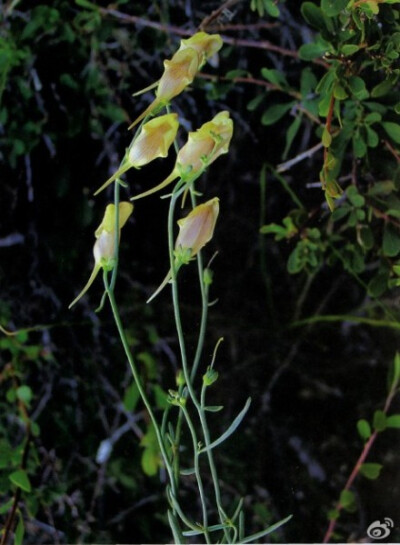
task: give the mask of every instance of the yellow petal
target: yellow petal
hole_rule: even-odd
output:
[[[203,58],[203,63],[207,60],[220,50],[223,44],[222,39],[220,35],[216,34],[211,35],[204,32],[198,32],[188,39],[181,40],[180,50],[183,50],[189,47],[195,49]]]
[[[214,198],[204,203],[197,206],[184,218],[178,221],[180,231],[176,240],[176,248],[187,249],[191,250],[191,256],[195,256],[212,238],[219,212],[219,198]]]
[[[106,208],[104,216],[102,221],[98,228],[96,229],[95,234],[96,238],[100,237],[102,231],[106,231],[110,233],[115,231],[115,204],[109,204]],[[134,208],[131,203],[126,201],[119,202],[119,229],[121,230],[132,213]]]

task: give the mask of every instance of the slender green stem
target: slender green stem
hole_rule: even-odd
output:
[[[170,203],[168,218],[168,230],[169,248],[171,272],[172,293],[175,322],[178,335],[178,340],[181,354],[182,366],[187,388],[191,399],[198,413],[202,429],[206,447],[211,444],[210,435],[205,412],[201,405],[193,388],[188,366],[186,348],[180,313],[176,269],[174,256],[173,233],[173,220],[176,203],[181,193],[182,189],[178,190],[178,184],[173,191]],[[208,448],[207,455],[212,477],[216,502],[221,523],[224,524],[226,519],[226,515],[222,507],[220,490],[217,472],[212,451]],[[231,542],[229,533],[225,527],[224,530],[225,538],[228,543]]]
[[[199,336],[190,376],[191,381],[193,382],[197,373],[197,371],[204,345],[208,313],[208,286],[205,286],[204,279],[204,270],[201,252],[197,253],[197,260],[199,280],[201,294],[202,306]],[[196,205],[196,196],[192,185],[190,191],[192,205],[193,209]]]
[[[103,270],[103,279],[106,292],[109,299],[114,318],[127,359],[131,369],[132,374],[143,402],[146,408],[152,422],[160,449],[164,464],[166,468],[169,478],[171,484],[171,488],[175,498],[177,497],[175,483],[173,468],[170,463],[168,454],[161,431],[142,383],[141,378],[132,355],[123,327],[115,297],[108,280],[108,272]],[[175,514],[175,507],[173,506],[174,512]],[[182,537],[181,543],[183,543],[183,539]]]
[[[206,500],[202,479],[200,471],[199,457],[198,446],[198,441],[196,431],[192,421],[186,407],[182,406],[181,408],[186,420],[189,429],[192,437],[193,448],[194,466],[197,484],[199,491],[200,499],[202,508],[203,522],[204,534],[207,545],[210,543],[210,540],[208,528],[208,520]]]

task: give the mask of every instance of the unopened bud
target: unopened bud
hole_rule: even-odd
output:
[[[103,219],[101,223],[95,232],[96,241],[94,245],[93,252],[95,260],[95,264],[88,282],[80,293],[69,306],[70,308],[85,294],[92,284],[101,268],[108,270],[112,270],[115,265],[116,235],[115,227],[116,219],[116,210],[114,204],[109,204],[106,209]],[[118,240],[119,240],[122,228],[127,221],[133,210],[133,205],[128,202],[119,202],[119,225]]]
[[[127,171],[132,168],[139,168],[158,158],[162,158],[167,157],[170,146],[174,142],[179,126],[178,115],[173,113],[160,116],[144,124],[138,137],[133,140],[127,151],[121,166],[95,193],[96,195]]]

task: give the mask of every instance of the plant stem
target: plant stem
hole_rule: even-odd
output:
[[[175,498],[177,497],[176,490],[173,468],[170,463],[165,444],[159,426],[144,388],[142,384],[140,375],[137,368],[128,343],[122,324],[118,308],[114,294],[108,281],[108,271],[103,271],[103,279],[106,292],[109,299],[114,318],[127,359],[131,369],[132,374],[143,402],[146,408],[152,422],[165,466],[169,477],[173,494]],[[173,505],[172,507],[175,515],[175,509]],[[183,539],[182,537],[181,543],[183,543]]]
[[[366,442],[360,455],[354,466],[352,471],[343,489],[344,490],[349,490],[358,474],[362,465],[366,459],[380,431],[375,430]],[[387,414],[393,399],[397,392],[398,386],[398,382],[393,384],[385,401],[383,412]],[[334,531],[338,518],[337,516],[335,519],[330,520],[327,530],[323,539],[323,543],[328,543]],[[342,509],[342,506],[339,501],[334,508],[339,514]]]
[[[175,261],[174,257],[173,232],[173,221],[176,202],[183,190],[178,183],[175,187],[173,191],[170,203],[168,218],[168,233],[171,273],[172,293],[175,321],[181,354],[182,366],[184,376],[187,388],[191,399],[198,413],[202,429],[206,447],[211,444],[210,436],[205,412],[198,400],[192,384],[191,375],[188,368],[186,349],[181,319],[180,312]],[[207,455],[212,477],[216,502],[221,524],[225,524],[226,516],[221,504],[221,497],[217,472],[212,453],[208,448]],[[228,530],[224,528],[225,539],[228,543],[232,543]],[[200,354],[199,349],[196,353]]]

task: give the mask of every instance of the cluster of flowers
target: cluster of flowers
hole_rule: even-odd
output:
[[[95,192],[95,196],[131,168],[138,169],[157,158],[166,157],[176,137],[179,126],[178,116],[174,113],[160,115],[146,122],[147,118],[155,115],[188,86],[204,63],[222,47],[221,36],[200,32],[186,40],[182,40],[179,49],[170,60],[164,61],[164,71],[156,86],[156,97],[150,105],[132,124],[129,129],[144,120],[142,127],[127,149],[119,169]],[[173,170],[162,183],[130,199],[136,200],[158,191],[180,177],[187,187],[214,161],[221,155],[228,152],[233,130],[233,123],[227,111],[222,111],[194,132],[189,132],[187,141],[178,152]],[[93,249],[95,264],[89,280],[81,292],[71,304],[70,308],[86,293],[100,270],[112,270],[115,265],[116,246],[119,241],[121,230],[133,211],[133,203],[120,201],[118,211],[118,237],[116,231],[116,208],[113,203],[107,206],[103,220],[95,233],[96,241]],[[175,246],[176,253],[185,257],[182,262],[188,262],[212,238],[219,211],[219,199],[215,197],[205,203],[198,205],[184,218],[178,221],[179,231]],[[151,299],[156,295],[169,279],[169,275]]]

